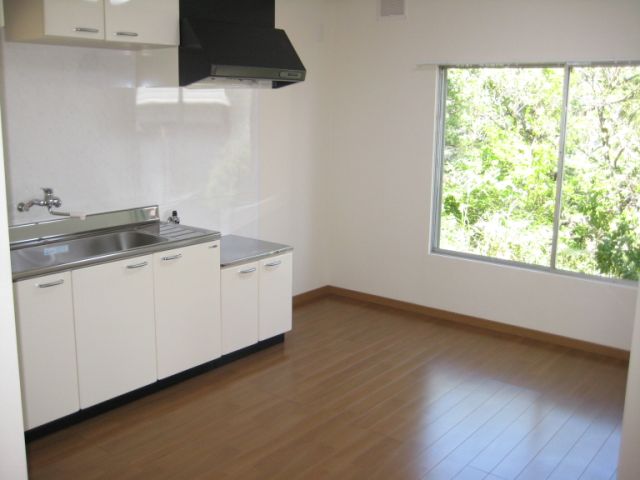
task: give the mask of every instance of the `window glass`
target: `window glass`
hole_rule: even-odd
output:
[[[556,192],[556,181],[563,95],[564,68],[447,68],[446,75],[442,178],[441,191],[439,247],[443,249],[544,266],[550,266]]]
[[[444,108],[440,133],[439,178],[435,247],[439,250],[527,264],[550,270],[560,270],[619,279],[638,280],[640,273],[640,66],[606,66],[490,67],[451,67],[442,69]]]
[[[640,267],[640,66],[613,66],[609,67],[577,67],[572,69],[570,79],[562,199],[562,212],[559,232],[557,262],[558,268],[590,274],[637,280]]]

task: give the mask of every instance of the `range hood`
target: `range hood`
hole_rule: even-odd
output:
[[[246,82],[250,85],[265,84],[274,89],[302,81],[306,78],[306,70],[284,30],[275,28],[275,0],[180,0],[181,25],[179,55],[179,68],[180,86],[203,87],[215,85],[221,81]]]

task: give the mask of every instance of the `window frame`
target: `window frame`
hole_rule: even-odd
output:
[[[453,257],[499,265],[515,267],[529,270],[556,274],[586,280],[591,280],[628,286],[637,286],[639,282],[637,281],[571,271],[557,268],[557,254],[560,222],[562,211],[562,193],[564,177],[565,149],[567,128],[570,76],[572,68],[619,66],[640,66],[640,61],[610,61],[608,62],[568,62],[484,64],[438,64],[438,71],[434,155],[431,234],[430,239],[431,243],[430,254]],[[549,266],[540,265],[440,248],[442,202],[442,196],[444,176],[444,159],[447,88],[447,70],[452,69],[470,69],[473,68],[564,68],[564,77],[560,131],[558,146],[557,173],[550,264]]]

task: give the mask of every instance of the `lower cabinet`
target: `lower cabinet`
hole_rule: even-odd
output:
[[[25,429],[31,429],[79,410],[78,385],[76,362],[75,335],[73,319],[73,304],[71,275],[68,271],[63,273],[17,282],[14,287],[20,361],[21,381]]]
[[[162,379],[188,369],[212,360],[221,356],[220,292],[220,250],[218,241],[153,254],[155,286],[155,308],[158,378]]]
[[[260,261],[259,318],[259,341],[264,340],[291,330],[292,326],[292,254],[288,253],[279,256],[273,257]]]
[[[291,330],[292,254],[288,253],[249,263],[220,270],[220,241],[215,241],[16,282],[14,286],[25,424],[25,429],[31,429],[153,383],[158,379],[162,379]]]
[[[227,354],[254,344],[258,342],[258,288],[259,266],[257,262],[224,268],[221,273],[222,284],[221,291],[222,317],[224,321],[222,327],[222,344],[223,354]]]
[[[155,339],[153,257],[149,255],[76,270],[72,271],[80,404],[81,408],[86,408],[156,381],[156,346]]]
[[[221,278],[223,354],[227,354],[289,331],[292,327],[292,253],[287,253],[251,263],[226,267],[222,271]]]

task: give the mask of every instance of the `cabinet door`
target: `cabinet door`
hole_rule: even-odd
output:
[[[105,27],[104,5],[103,0],[44,0],[44,35],[49,36],[72,37],[101,40],[105,40]]]
[[[259,262],[260,277],[259,296],[259,340],[264,340],[291,330],[292,326],[292,254],[288,253],[266,259]]]
[[[154,254],[156,331],[158,378],[162,379],[177,373],[218,358],[221,354],[220,293],[220,242],[217,241]]]
[[[86,408],[156,381],[156,364],[152,257],[148,255],[72,271],[80,398],[81,407]]]
[[[31,429],[79,410],[75,336],[74,328],[71,283],[71,276],[69,272],[17,282],[14,288],[16,303],[16,310],[25,429]]]
[[[124,2],[120,0],[105,0],[106,39],[110,41],[141,44],[175,46],[179,44],[179,0],[131,0]]]
[[[238,266],[228,267],[222,270],[221,274],[222,284],[221,297],[222,307],[222,353],[227,354],[257,343],[258,339],[258,281],[259,275],[258,262]]]

